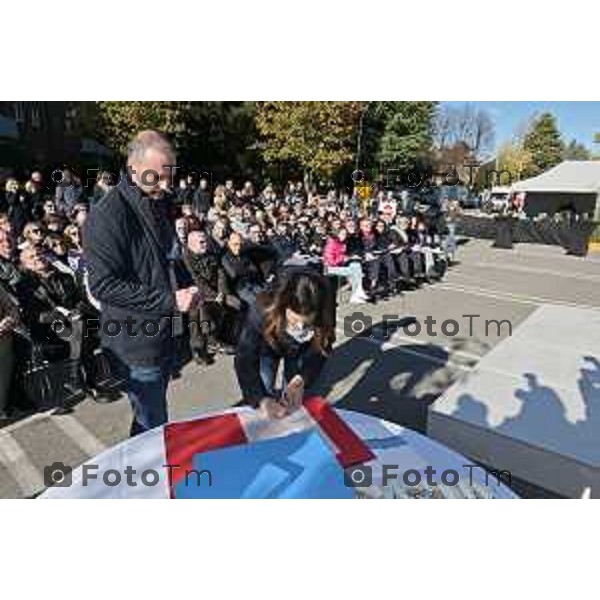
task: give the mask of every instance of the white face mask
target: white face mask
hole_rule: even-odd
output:
[[[301,344],[305,343],[309,341],[313,338],[315,333],[314,328],[306,326],[293,326],[288,323],[286,326],[286,333],[291,337],[297,342]]]

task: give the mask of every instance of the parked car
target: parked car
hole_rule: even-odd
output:
[[[508,208],[510,199],[510,188],[501,186],[493,187],[489,193],[484,195],[481,205],[482,208],[485,212],[492,213],[502,212]]]
[[[467,187],[463,185],[458,185],[456,186],[441,186],[438,188],[442,206],[443,205],[451,201],[457,201],[461,208],[478,208],[480,203],[478,197]]]
[[[470,208],[475,209],[479,208],[481,203],[480,198],[476,195],[469,191],[469,193],[463,196],[458,199],[461,208],[469,209]]]

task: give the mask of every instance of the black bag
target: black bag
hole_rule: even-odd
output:
[[[24,408],[33,408],[37,410],[46,410],[54,408],[65,408],[85,398],[85,390],[82,367],[80,361],[64,357],[64,347],[50,344],[43,345],[33,340],[28,331],[20,326],[13,331],[18,335],[15,339],[17,343],[17,353],[22,357],[16,372],[15,382],[18,391],[23,400]],[[61,357],[56,360],[47,360],[52,354]]]
[[[85,395],[81,366],[78,360],[67,359],[56,362],[50,362],[43,360],[33,360],[18,374],[19,386],[27,402],[36,409],[43,410],[54,408],[65,408],[83,399]]]

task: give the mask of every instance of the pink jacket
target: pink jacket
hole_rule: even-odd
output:
[[[346,244],[333,237],[329,237],[326,243],[323,253],[323,261],[326,267],[331,267],[342,266],[346,260]]]

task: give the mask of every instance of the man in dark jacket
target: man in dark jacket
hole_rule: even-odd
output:
[[[219,332],[222,323],[224,310],[221,303],[222,299],[218,289],[218,285],[220,261],[218,256],[209,250],[208,237],[204,231],[192,231],[189,235],[186,249],[184,255],[184,261],[199,291],[200,301],[196,310],[190,314],[190,345],[196,360],[199,364],[211,364],[215,361],[208,349],[210,338]]]
[[[225,294],[235,294],[248,306],[253,305],[257,293],[263,289],[264,283],[261,271],[242,250],[242,237],[237,233],[232,233],[229,239],[226,251],[221,259],[222,273],[221,271],[222,279],[220,285],[220,290]]]
[[[15,247],[14,240],[10,231],[0,228],[0,283],[4,284],[6,287],[14,292],[19,282],[22,278],[22,272],[16,267]]]
[[[208,185],[208,181],[204,178],[199,181],[199,186],[194,193],[193,198],[193,203],[194,209],[197,214],[204,213],[202,214],[207,214],[209,210],[212,205],[211,198],[211,194]]]
[[[189,287],[177,290],[173,265],[177,242],[173,225],[168,217],[169,207],[165,205],[165,190],[170,186],[175,159],[173,148],[162,134],[152,131],[138,133],[130,145],[128,154],[127,175],[122,174],[120,183],[92,208],[84,228],[84,253],[89,269],[89,285],[91,293],[101,304],[101,337],[104,344],[126,369],[129,397],[134,413],[131,436],[167,422],[166,393],[175,353],[175,336],[182,324],[177,312],[188,312],[195,302],[197,289]]]
[[[284,262],[292,257],[298,249],[298,246],[292,235],[288,226],[286,223],[279,223],[277,226],[277,232],[272,241],[272,243],[279,255],[280,262]]]
[[[16,288],[15,294],[23,311],[23,320],[35,341],[42,344],[48,340],[52,342],[54,347],[60,348],[59,357],[64,358],[69,357],[73,359],[80,359],[82,344],[81,325],[81,297],[73,277],[54,268],[39,249],[27,246],[20,254],[20,264],[23,275]]]

